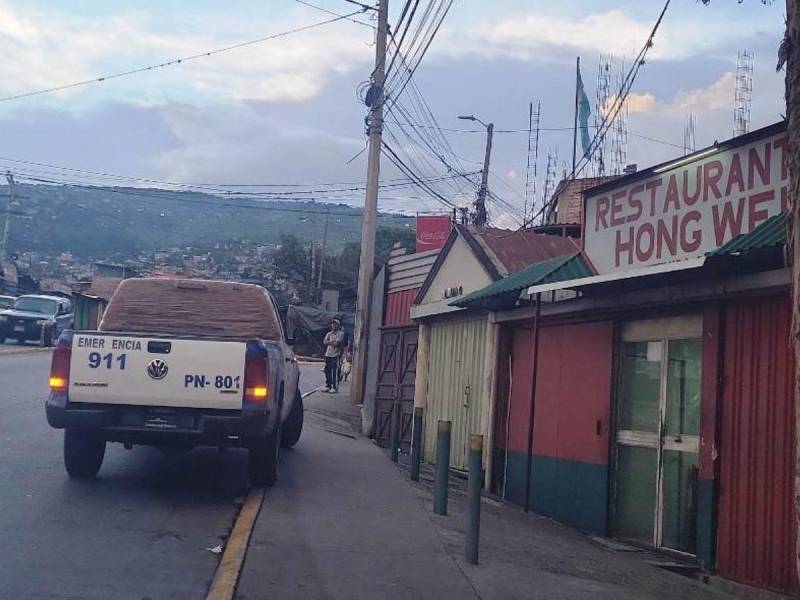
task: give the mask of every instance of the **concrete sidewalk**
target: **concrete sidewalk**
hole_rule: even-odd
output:
[[[264,598],[343,599],[410,599],[414,598],[465,599],[476,597],[470,585],[446,551],[419,500],[415,489],[400,477],[397,470],[370,441],[358,435],[348,425],[348,413],[353,412],[360,418],[357,406],[349,411],[347,395],[343,389],[339,395],[316,393],[307,398],[306,426],[298,446],[281,457],[279,483],[267,492],[251,541],[237,591],[237,598],[250,600]],[[338,417],[333,415],[335,406],[348,409]]]
[[[448,516],[433,515],[430,479],[417,485],[409,482],[406,470],[390,462],[383,451],[356,433],[361,411],[350,403],[348,388],[337,394],[316,393],[305,399],[307,424],[298,447],[282,456],[279,483],[268,491],[252,537],[236,596],[241,599],[280,598],[341,599],[582,599],[690,599],[733,598],[723,591],[653,565],[671,561],[648,552],[591,539],[570,528],[485,497],[482,504],[480,565],[469,565],[463,559],[465,532],[465,501],[463,481],[453,479]]]

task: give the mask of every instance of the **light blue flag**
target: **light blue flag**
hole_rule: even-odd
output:
[[[584,156],[588,158],[588,152],[590,143],[589,128],[589,117],[591,113],[590,103],[585,91],[579,68],[577,74],[577,88],[578,118],[581,136],[581,143]]]

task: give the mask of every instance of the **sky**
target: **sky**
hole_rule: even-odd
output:
[[[16,99],[7,97],[94,78],[236,44],[331,19],[330,15],[295,1],[135,0],[117,4],[101,0],[30,0],[0,5],[0,167],[24,177],[93,183],[113,181],[66,168],[162,181],[213,184],[303,184],[312,189],[322,183],[364,181],[366,164],[364,121],[367,109],[357,93],[374,65],[374,34],[369,13],[358,17],[362,24],[342,21],[185,63],[61,91]],[[612,54],[614,75],[639,52],[663,5],[660,0],[616,1],[456,0],[413,78],[442,129],[455,155],[459,172],[481,169],[485,138],[478,125],[456,118],[467,113],[496,124],[489,187],[495,196],[490,205],[490,220],[498,226],[517,227],[525,200],[529,101],[542,103],[535,192],[529,186],[528,201],[541,202],[548,155],[553,156],[559,178],[571,165],[576,56],[580,56],[582,76],[594,112],[599,55]],[[707,8],[695,0],[673,0],[628,99],[626,161],[643,168],[683,154],[683,129],[690,113],[696,116],[696,148],[731,137],[737,51],[747,50],[755,54],[751,130],[779,121],[783,113],[783,74],[774,70],[784,19],[784,2],[713,0]],[[400,133],[390,119],[388,140],[422,177],[453,176],[441,161]],[[448,210],[446,205],[423,190],[402,188],[381,194],[380,209],[407,212]],[[451,203],[471,203],[475,189],[456,175],[432,186]],[[342,14],[359,9],[344,0],[310,0],[316,6]],[[319,199],[361,204],[360,194],[330,194]],[[383,160],[382,181],[403,176],[395,167]],[[403,1],[390,0],[390,23],[396,23]],[[411,104],[411,89],[406,88],[399,102]]]

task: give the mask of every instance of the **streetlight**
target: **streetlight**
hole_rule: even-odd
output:
[[[485,225],[487,221],[486,202],[486,198],[488,186],[488,177],[492,146],[493,128],[493,123],[485,123],[474,115],[459,115],[458,119],[476,122],[487,128],[487,135],[484,164],[482,174],[482,178],[475,205],[476,211],[473,224],[481,226]]]

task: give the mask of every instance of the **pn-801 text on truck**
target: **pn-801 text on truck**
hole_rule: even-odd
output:
[[[303,408],[298,386],[299,370],[291,348],[286,342],[273,298],[260,286],[225,282],[188,280],[130,279],[122,282],[109,304],[98,331],[66,331],[60,338],[53,354],[50,381],[51,392],[45,407],[50,426],[64,429],[64,462],[70,477],[93,478],[101,467],[107,442],[150,445],[165,449],[201,446],[240,447],[249,449],[249,471],[253,483],[271,485],[275,480],[280,446],[290,447],[298,441],[303,425]]]

